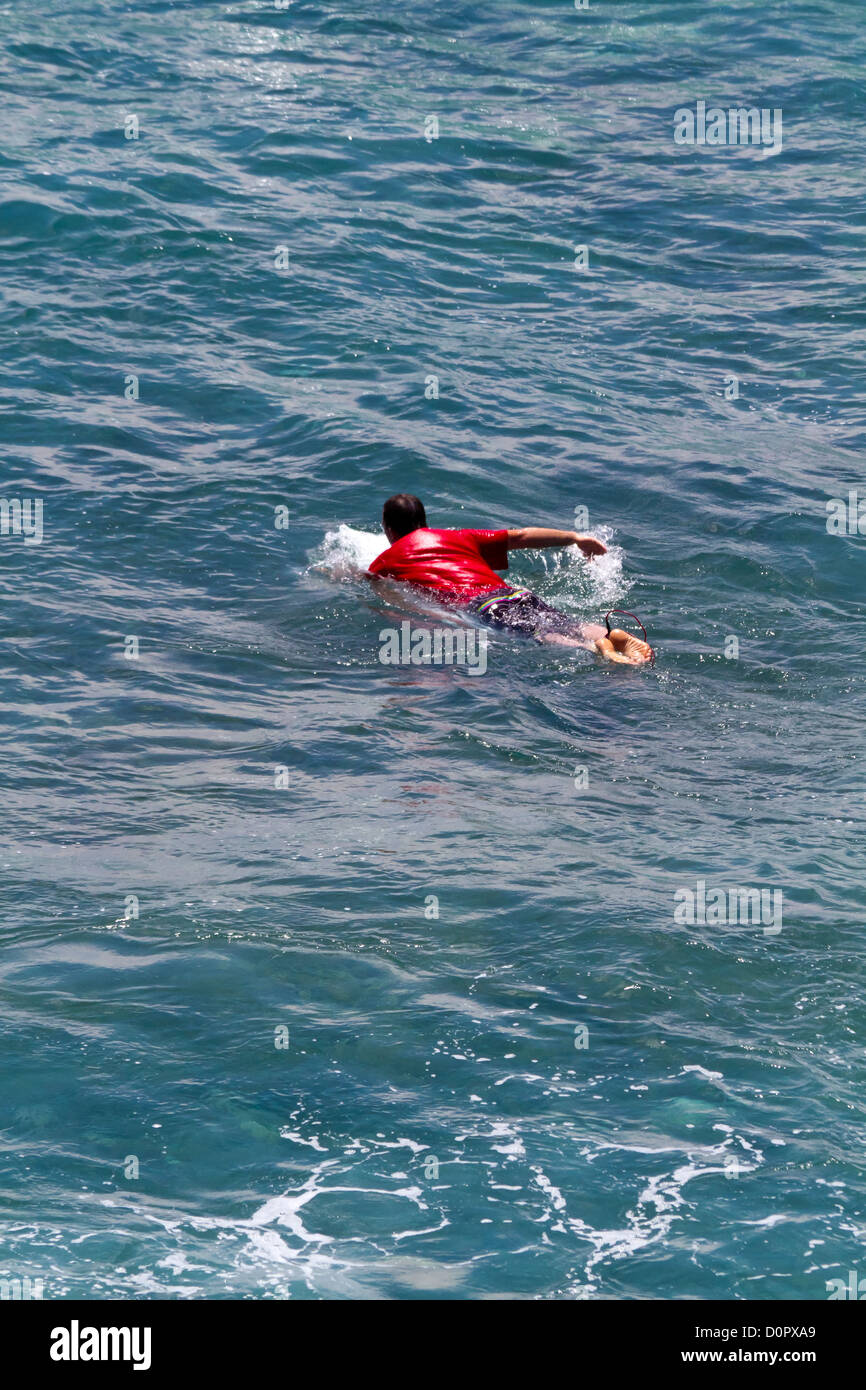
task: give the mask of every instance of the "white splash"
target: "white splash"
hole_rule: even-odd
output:
[[[326,532],[320,553],[314,562],[314,567],[327,573],[334,579],[353,578],[362,575],[376,557],[388,548],[389,543],[383,532],[373,533],[353,528],[343,523],[334,531]]]
[[[568,608],[573,607],[588,611],[607,607],[621,602],[629,586],[623,575],[624,550],[612,542],[613,531],[609,526],[594,527],[592,533],[608,547],[607,553],[588,562],[576,546],[550,552],[540,552],[540,558],[548,575],[556,579],[556,594],[546,589],[544,596],[549,602]]]

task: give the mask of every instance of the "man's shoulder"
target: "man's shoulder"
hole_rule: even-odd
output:
[[[396,560],[409,554],[414,547],[413,538],[420,538],[421,531],[417,530],[399,538],[391,544],[372,561],[368,568],[368,572],[374,572],[378,569],[385,566],[392,560]],[[423,527],[423,534],[430,534],[427,529]]]
[[[470,527],[458,527],[439,530],[436,534],[451,538],[457,538],[473,540],[480,537],[486,537],[493,534],[493,532],[482,528]]]

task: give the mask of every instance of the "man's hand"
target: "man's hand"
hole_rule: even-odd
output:
[[[595,556],[607,553],[607,547],[600,541],[596,538],[590,535],[583,535],[575,532],[573,535],[573,543],[577,545],[589,561]]]

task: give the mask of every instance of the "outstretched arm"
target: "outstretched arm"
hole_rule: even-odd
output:
[[[587,558],[606,553],[607,547],[600,541],[590,535],[585,535],[572,531],[564,531],[539,527],[527,527],[508,530],[507,545],[508,550],[517,549],[557,548],[576,544]]]

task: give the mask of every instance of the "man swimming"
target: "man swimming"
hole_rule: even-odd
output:
[[[545,603],[528,589],[507,584],[493,571],[508,569],[508,550],[577,546],[588,559],[606,553],[606,546],[594,537],[575,532],[533,527],[504,530],[437,530],[428,528],[423,503],[411,494],[399,494],[388,498],[383,507],[383,527],[390,545],[368,568],[370,578],[388,578],[418,586],[448,605],[459,607],[494,627],[518,631],[542,641],[594,651],[613,662],[638,666],[652,659],[652,648],[645,642],[618,628],[608,632],[602,625],[583,622]]]

